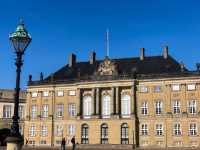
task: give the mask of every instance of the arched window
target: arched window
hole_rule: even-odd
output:
[[[92,113],[92,97],[90,96],[84,96],[83,99],[83,114],[84,118],[90,117]]]
[[[111,99],[109,95],[104,95],[103,98],[103,105],[102,110],[103,108],[102,115],[105,117],[109,117],[110,115],[110,109],[111,105],[110,107],[111,103],[110,104],[111,100]]]
[[[87,124],[83,124],[81,127],[81,144],[89,144],[88,133],[89,128]]]
[[[128,124],[127,123],[123,123],[121,126],[121,144],[129,144],[128,130]]]
[[[122,115],[126,116],[127,114],[127,116],[130,115],[130,105],[131,107],[130,102],[131,98],[130,95],[129,95],[125,94],[127,95],[122,95],[121,99],[121,103],[122,109],[121,108],[122,113],[121,111]]]
[[[108,128],[107,124],[102,124],[101,127],[101,144],[108,144]]]

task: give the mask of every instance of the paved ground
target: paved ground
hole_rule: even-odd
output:
[[[149,148],[141,149],[143,148],[138,148],[134,150],[200,150],[200,148],[155,148],[157,149]],[[23,147],[23,150],[60,150],[60,147]],[[112,147],[108,148],[103,147],[101,148],[78,148],[75,150],[124,150],[120,148],[121,149],[115,148],[110,148]],[[0,150],[6,150],[6,147],[0,147]],[[70,147],[66,147],[66,150],[72,150],[72,148]],[[130,149],[128,150],[133,150],[134,149]],[[127,150],[129,149],[125,149]]]

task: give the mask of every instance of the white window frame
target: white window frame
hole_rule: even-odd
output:
[[[68,135],[72,136],[75,135],[75,125],[73,124],[69,124],[68,127]]]
[[[158,136],[162,136],[163,134],[163,124],[156,124],[156,135]]]
[[[43,97],[48,97],[49,95],[49,91],[43,91]]]
[[[197,136],[198,131],[197,130],[197,124],[195,123],[190,123],[189,126],[189,135],[192,136]]]
[[[55,135],[58,136],[63,136],[63,125],[56,125],[56,130],[54,131],[56,131]]]
[[[188,84],[187,86],[187,90],[190,91],[196,90],[196,84]]]
[[[68,106],[68,112],[70,117],[72,117],[76,116],[76,104],[74,103],[69,103]]]
[[[181,124],[179,123],[175,123],[173,128],[174,132],[174,135],[177,136],[181,136],[182,134],[181,128]]]
[[[103,95],[102,98],[102,103],[103,101],[102,106],[102,112],[103,118],[110,118],[111,112],[111,96],[109,95]]]
[[[57,91],[57,96],[59,97],[63,97],[64,95],[64,91]]]
[[[148,102],[147,101],[143,101],[142,103],[141,110],[141,114],[143,115],[147,115],[148,113]]]
[[[43,104],[42,107],[42,116],[43,118],[47,118],[48,117],[49,105],[47,104]]]
[[[155,105],[156,109],[155,107],[156,111],[155,109],[156,115],[160,115],[162,113],[163,103],[163,102],[159,100],[157,101],[156,101]]]
[[[172,91],[180,91],[180,85],[179,84],[176,84],[172,85]]]
[[[160,85],[155,85],[154,88],[154,92],[161,92],[162,90],[162,86]]]
[[[148,86],[142,85],[138,87],[140,87],[140,92],[143,93],[147,93],[148,91]]]
[[[69,96],[76,96],[76,90],[69,90],[68,93]]]
[[[176,114],[180,114],[181,112],[181,105],[180,100],[174,100],[173,103],[173,113]]]
[[[35,104],[31,106],[31,118],[37,118],[37,105]]]
[[[18,113],[21,120],[22,119],[24,118],[24,105],[19,105]]]
[[[191,114],[196,114],[197,110],[197,101],[195,100],[189,100],[188,103],[188,112]]]
[[[11,118],[12,109],[12,105],[6,104],[7,105],[3,105],[3,118]]]
[[[131,96],[127,94],[123,94],[121,97],[121,107],[122,105],[121,112],[122,116],[130,116],[131,112],[131,107],[130,109],[131,105]]]
[[[46,125],[42,125],[41,128],[41,136],[44,137],[48,136],[48,126]]]
[[[34,124],[32,124],[29,129],[29,136],[32,137],[36,136],[36,125]]]
[[[56,117],[60,118],[64,116],[64,104],[59,103],[61,104],[56,104]]]
[[[141,124],[141,135],[144,136],[148,135],[148,124]]]
[[[84,118],[90,118],[92,114],[92,96],[91,95],[87,95],[83,97],[83,114]]]
[[[38,92],[32,92],[31,94],[32,98],[34,98],[38,96]]]

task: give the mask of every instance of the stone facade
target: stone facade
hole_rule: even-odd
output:
[[[80,144],[129,144],[135,147],[199,147],[200,145],[199,133],[200,127],[199,117],[200,103],[200,77],[198,72],[191,72],[177,63],[172,64],[168,54],[163,59],[164,65],[155,69],[157,66],[149,68],[145,61],[151,64],[146,56],[141,60],[137,59],[137,61],[145,64],[147,72],[141,69],[141,73],[139,68],[132,68],[132,74],[127,75],[126,72],[123,72],[124,67],[119,68],[121,63],[131,65],[125,60],[110,60],[106,58],[96,65],[92,76],[85,77],[81,67],[77,70],[75,59],[69,68],[60,69],[67,72],[57,72],[43,80],[37,81],[30,80],[27,92],[27,101],[25,127],[25,140],[31,145],[46,145],[53,146],[60,145],[61,140],[64,136],[69,146],[72,137],[75,136],[76,142]],[[68,74],[74,70],[68,72],[72,66],[76,66],[75,74],[70,75],[76,79],[71,80]],[[158,70],[163,70],[162,66],[167,68],[163,72]],[[85,72],[92,72],[87,67],[86,70]],[[61,79],[61,74],[66,80]],[[150,74],[148,69],[153,70]],[[166,58],[168,62],[164,63]],[[157,73],[153,74],[154,70]]]
[[[2,89],[0,89],[0,129],[7,128],[11,129],[10,128],[12,123],[12,118],[14,111],[14,90]],[[24,91],[23,90],[20,94],[20,112],[19,110],[20,119],[19,124],[20,122],[20,130],[21,134],[23,134],[24,124],[24,120],[26,115],[25,112],[26,114],[25,108],[26,110],[26,92]]]

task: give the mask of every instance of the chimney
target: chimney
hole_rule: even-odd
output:
[[[145,49],[144,48],[140,48],[140,60],[144,60],[145,54]]]
[[[168,46],[165,46],[163,52],[163,58],[166,59],[168,58]]]
[[[76,55],[72,53],[72,54],[69,55],[69,67],[73,67],[74,64],[75,66],[76,60]]]
[[[32,75],[30,73],[29,78],[29,82],[33,81],[32,80]]]
[[[43,73],[41,71],[40,76],[40,81],[44,80],[43,79]]]
[[[184,72],[185,70],[185,66],[183,62],[180,63],[181,72]]]
[[[96,60],[96,54],[93,50],[91,53],[90,51],[90,55],[89,58],[90,56],[89,60],[90,64],[94,64]]]

